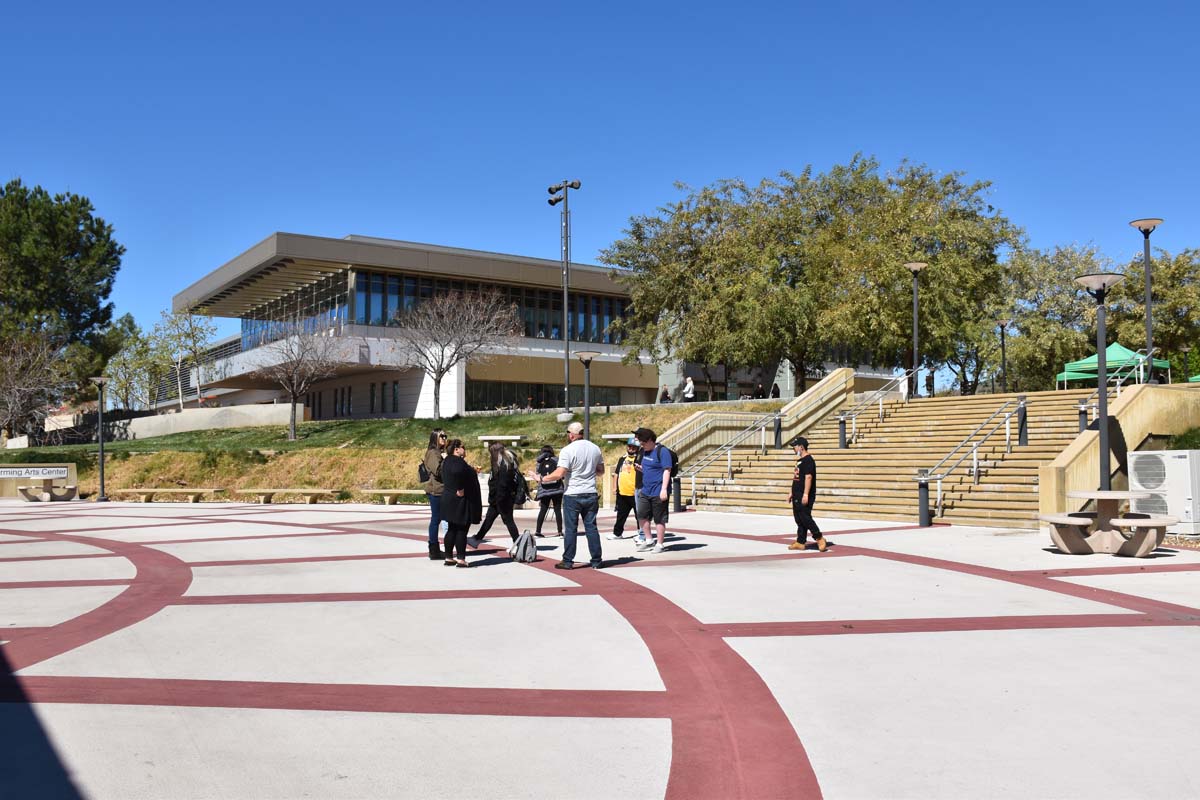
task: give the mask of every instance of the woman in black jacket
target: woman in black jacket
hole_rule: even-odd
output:
[[[539,484],[537,497],[540,506],[536,524],[536,537],[542,537],[542,527],[549,508],[553,506],[558,537],[562,535],[562,506],[564,487],[563,480]],[[543,445],[536,462],[536,470],[537,474],[544,477],[557,469],[558,461],[551,445]]]
[[[447,446],[448,454],[442,465],[443,491],[441,505],[441,518],[449,525],[444,542],[445,566],[469,567],[465,559],[465,548],[468,528],[472,524],[478,524],[482,515],[482,506],[477,471],[465,461],[466,450],[461,440],[454,439]]]
[[[492,442],[488,448],[490,456],[491,470],[489,481],[489,508],[481,526],[476,535],[468,540],[467,544],[473,548],[477,548],[498,516],[501,518],[514,544],[518,537],[518,530],[513,516],[515,503],[519,495],[523,497],[524,492],[520,492],[516,481],[524,481],[515,457],[501,442]]]

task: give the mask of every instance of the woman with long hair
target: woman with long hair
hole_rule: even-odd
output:
[[[447,455],[442,464],[443,494],[441,504],[442,518],[447,524],[444,546],[446,566],[468,567],[465,557],[467,533],[469,525],[479,523],[482,513],[482,508],[477,471],[465,461],[466,450],[461,440],[455,439],[447,444]]]
[[[443,559],[443,554],[439,548],[439,525],[441,521],[441,502],[443,493],[442,466],[446,453],[447,433],[439,428],[430,432],[429,443],[421,465],[428,477],[423,487],[427,496],[431,511],[428,532],[429,559],[434,560]]]
[[[513,453],[500,442],[491,442],[488,447],[491,465],[491,471],[489,479],[489,504],[488,511],[476,535],[466,542],[473,548],[477,548],[498,516],[501,518],[514,544],[518,537],[518,530],[513,516],[516,499],[524,494],[516,482],[525,480],[520,472],[518,463]]]
[[[543,537],[542,528],[548,509],[552,506],[554,510],[554,516],[558,536],[562,536],[562,509],[563,495],[565,486],[562,480],[551,482],[539,483],[537,497],[539,504],[539,511],[536,524],[536,537]],[[552,446],[546,443],[541,449],[536,462],[536,474],[544,477],[557,469],[558,461]]]

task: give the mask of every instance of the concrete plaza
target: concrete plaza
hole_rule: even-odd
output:
[[[538,564],[510,563],[502,526],[470,557],[473,569],[450,569],[425,557],[426,508],[418,506],[69,503],[45,504],[0,503],[0,639],[4,639],[1,798],[181,798],[1175,798],[1200,796],[1200,770],[1185,754],[1200,732],[1200,552],[1166,548],[1147,559],[1060,555],[1043,532],[820,520],[833,544],[827,553],[787,551],[792,526],[787,518],[693,512],[672,516],[668,552],[636,555],[632,542],[603,540],[606,570],[555,571],[562,540],[544,539]],[[533,512],[521,511],[517,524],[532,528]],[[600,532],[611,530],[612,512],[603,512]]]

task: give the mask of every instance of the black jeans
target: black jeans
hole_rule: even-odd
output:
[[[629,514],[635,510],[635,496],[628,496],[617,494],[615,507],[616,515],[613,531],[614,536],[622,536],[624,527]],[[638,520],[635,513],[635,528]]]
[[[450,559],[455,557],[459,560],[465,560],[467,531],[469,526],[465,525],[458,525],[454,523],[449,523],[444,543],[445,558]],[[452,554],[452,551],[457,554]]]
[[[802,543],[806,541],[808,532],[811,532],[814,540],[822,539],[822,534],[812,517],[813,503],[803,504],[794,499],[792,506],[794,519],[797,525],[797,541]]]
[[[518,530],[513,516],[514,510],[514,503],[510,500],[506,502],[499,502],[491,504],[479,530],[474,536],[481,539],[490,529],[496,518],[500,517],[514,542],[518,537]]]
[[[540,534],[542,529],[544,520],[551,505],[553,505],[555,522],[557,531],[561,536],[562,532],[562,509],[563,495],[559,494],[554,496],[539,498],[539,511],[536,523],[536,533]]]

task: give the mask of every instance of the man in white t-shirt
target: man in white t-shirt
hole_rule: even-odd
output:
[[[582,423],[574,422],[567,427],[568,444],[559,452],[557,469],[545,476],[535,477],[539,483],[550,483],[565,479],[565,489],[563,498],[564,532],[564,547],[562,561],[554,565],[558,569],[570,570],[574,568],[579,519],[582,514],[590,555],[590,567],[598,569],[603,567],[601,542],[596,521],[599,505],[599,496],[597,490],[597,477],[603,475],[604,467],[601,451],[595,444],[584,439]]]

